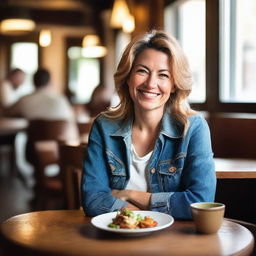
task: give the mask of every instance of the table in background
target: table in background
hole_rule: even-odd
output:
[[[28,126],[28,122],[26,119],[22,118],[15,118],[1,117],[0,120],[0,136],[10,135],[12,134],[16,134],[21,131],[25,130]]]
[[[215,164],[216,174],[217,178],[226,179],[243,179],[256,178],[256,160],[246,159],[239,159],[233,158],[235,159],[229,158],[231,159],[223,158],[214,158]]]
[[[1,227],[1,231],[6,249],[9,249],[8,255],[64,255],[69,256],[90,255],[121,256],[131,255],[142,256],[159,255],[163,256],[168,255],[195,255],[199,256],[212,255],[216,256],[221,255],[249,255],[253,248],[254,240],[251,232],[243,226],[227,220],[224,221],[220,230],[215,234],[200,234],[196,232],[192,221],[175,221],[174,224],[167,228],[144,236],[128,237],[117,235],[119,234],[99,230],[90,223],[91,218],[85,216],[81,210],[58,210],[50,211],[34,212],[15,216],[2,223]]]
[[[256,160],[250,159],[226,158],[214,158],[216,169],[217,182],[217,186],[215,200],[223,203],[226,205],[225,214],[226,217],[236,219],[243,220],[249,222],[256,223],[256,193],[255,189],[256,183]]]

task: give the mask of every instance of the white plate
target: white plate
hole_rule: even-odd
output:
[[[117,229],[108,227],[109,224],[112,223],[112,219],[116,217],[117,213],[118,212],[113,212],[102,214],[92,218],[91,221],[92,225],[102,230],[118,233],[124,234],[126,235],[145,234],[151,232],[160,230],[168,227],[173,224],[174,220],[173,217],[164,213],[157,212],[151,211],[134,211],[134,213],[139,214],[144,217],[144,216],[148,216],[154,219],[158,223],[156,227],[149,228],[131,229],[121,229],[123,228]]]

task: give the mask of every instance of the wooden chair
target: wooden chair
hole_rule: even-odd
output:
[[[59,143],[59,154],[61,173],[63,177],[64,190],[65,196],[66,205],[67,209],[79,209],[81,206],[80,188],[81,184],[82,171],[83,163],[83,159],[86,153],[86,144],[80,144],[76,145],[61,143]]]
[[[61,141],[73,140],[74,139],[78,140],[79,136],[79,133],[75,122],[64,120],[31,120],[28,127],[27,131],[28,139],[26,150],[26,157],[29,162],[34,166],[34,175],[36,184],[35,187],[35,206],[34,204],[36,210],[42,210],[51,208],[55,208],[56,205],[50,205],[51,200],[50,199],[59,197],[63,189],[62,179],[61,179],[60,175],[53,177],[49,177],[45,175],[45,168],[52,164],[59,164],[58,142]],[[56,206],[58,208],[60,206]],[[61,199],[60,202],[61,205]]]

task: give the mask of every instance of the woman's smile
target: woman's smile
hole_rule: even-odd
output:
[[[160,95],[162,94],[160,93],[147,91],[142,89],[138,89],[138,91],[139,93],[147,98],[152,99],[150,98],[155,98]]]

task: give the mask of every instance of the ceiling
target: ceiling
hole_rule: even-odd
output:
[[[103,10],[107,9],[111,9],[113,4],[113,0],[0,0],[0,19],[11,13],[16,15],[20,13],[25,13],[27,14],[38,23],[43,24],[56,24],[80,26],[94,26],[98,24],[99,13]]]

